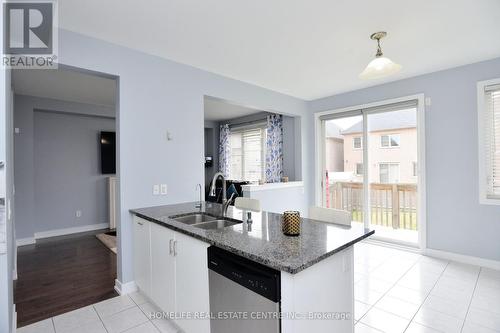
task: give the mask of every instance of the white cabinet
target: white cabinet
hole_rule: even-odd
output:
[[[135,282],[140,290],[149,297],[151,294],[151,263],[150,240],[150,222],[147,221],[138,217],[134,217],[133,224],[133,237],[134,251],[133,255],[134,275]]]
[[[176,269],[175,262],[175,258],[173,254],[173,249],[176,231],[171,230],[151,222],[151,244],[152,266],[152,290],[151,299],[165,312],[175,312],[175,273]]]
[[[188,313],[209,313],[209,290],[207,260],[207,252],[208,244],[183,234],[176,233],[175,245],[176,259],[176,311],[179,313],[187,312]],[[177,321],[178,325],[182,327],[185,332],[205,332],[210,333],[210,321],[207,319],[190,319]]]
[[[208,244],[191,237],[134,216],[134,272],[136,283],[141,291],[148,296],[163,312],[187,313],[192,314],[209,312],[209,294],[207,256]],[[175,322],[187,333],[210,333],[210,319],[180,319]]]
[[[298,318],[284,317],[281,322],[281,333],[316,332],[332,332],[353,333],[354,323],[352,314],[354,313],[354,266],[353,245],[327,258],[296,274],[281,272],[281,313],[309,313],[347,315],[340,320],[310,320],[306,318]]]

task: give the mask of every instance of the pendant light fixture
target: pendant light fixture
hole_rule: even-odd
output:
[[[359,76],[362,79],[375,79],[385,77],[396,73],[401,70],[401,65],[395,63],[391,60],[383,56],[383,54],[380,43],[381,39],[387,36],[387,33],[382,31],[371,34],[370,38],[377,41],[377,50],[376,57],[369,63],[365,69]]]

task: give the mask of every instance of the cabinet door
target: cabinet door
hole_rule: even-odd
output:
[[[175,312],[175,271],[176,267],[175,262],[175,258],[173,254],[173,242],[175,238],[175,232],[162,226],[152,223],[151,230],[152,273],[152,291],[151,298],[160,309],[165,312]]]
[[[133,224],[133,241],[134,249],[133,253],[134,263],[134,279],[139,289],[149,297],[151,294],[151,266],[150,243],[150,227],[151,223],[138,217],[134,217]]]
[[[185,312],[193,313],[198,312],[209,313],[209,288],[208,279],[207,252],[208,244],[188,236],[176,232],[176,244],[175,248],[176,256],[176,312],[180,313]],[[179,326],[187,333],[210,333],[210,320],[185,319],[181,319],[176,321]]]

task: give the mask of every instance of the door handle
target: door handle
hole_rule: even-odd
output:
[[[177,240],[174,240],[173,245],[173,255],[176,256],[177,254]]]
[[[139,221],[137,223],[142,226],[144,223]]]
[[[169,254],[172,255],[173,251],[173,246],[172,242],[173,244],[173,239],[170,239],[169,242]]]

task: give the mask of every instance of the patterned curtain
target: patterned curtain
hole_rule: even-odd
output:
[[[225,125],[220,125],[219,149],[219,171],[223,173],[225,177],[229,177],[230,167],[230,129],[228,124],[223,124]]]
[[[267,117],[267,131],[266,154],[266,182],[269,183],[280,182],[283,175],[283,122],[282,115],[272,114]]]

